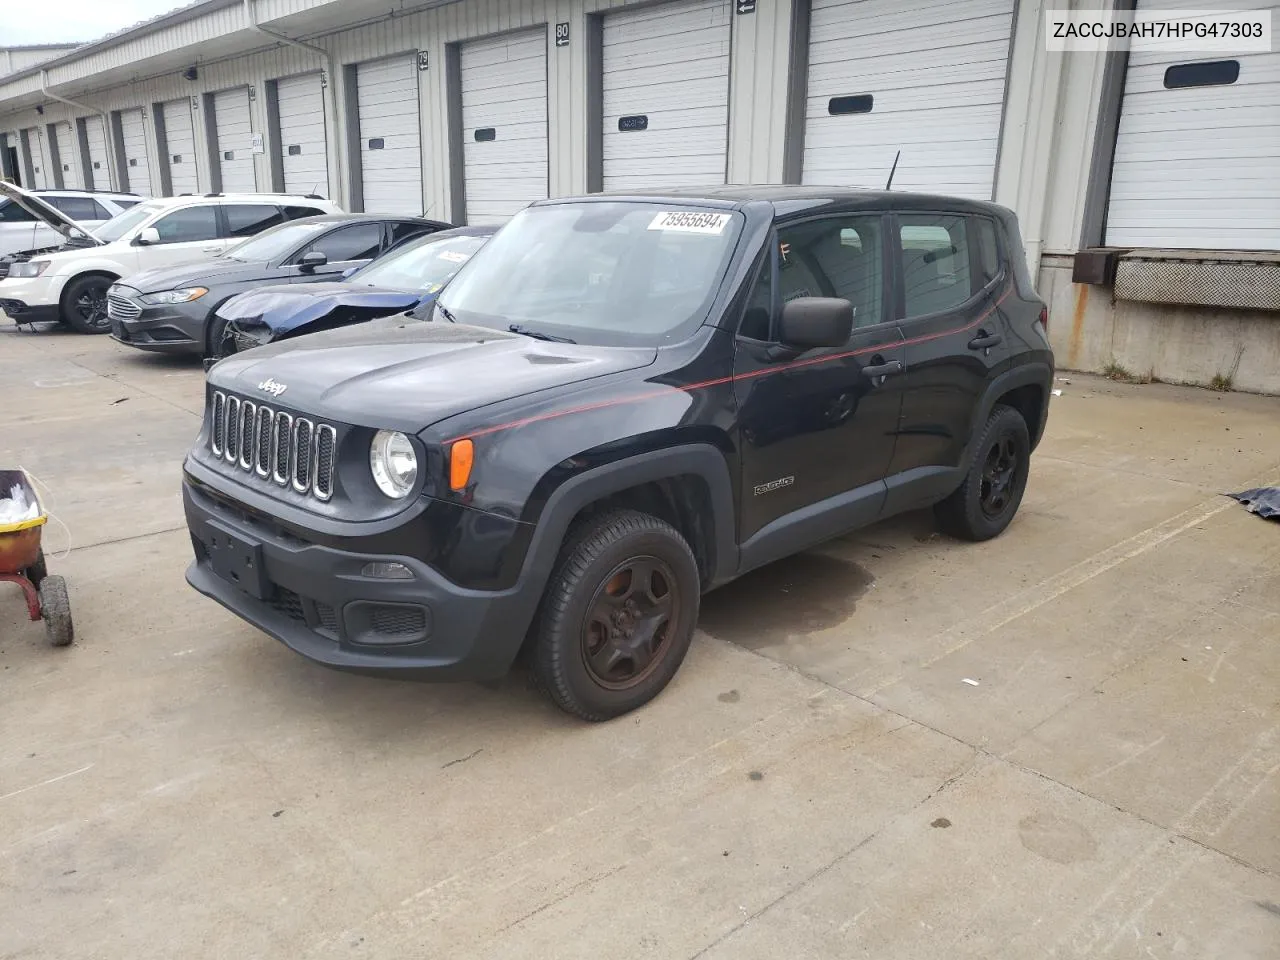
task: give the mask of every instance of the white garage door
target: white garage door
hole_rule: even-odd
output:
[[[190,101],[185,98],[165,102],[162,107],[165,128],[166,150],[165,162],[169,170],[171,195],[195,194],[199,192],[198,171],[196,146]]]
[[[110,171],[107,153],[107,140],[102,116],[90,116],[83,119],[89,154],[89,165],[90,189],[111,190]]]
[[[609,14],[603,20],[603,188],[607,191],[690,185],[719,185],[726,180],[731,4],[728,0],[696,0]]]
[[[122,183],[127,182],[127,190],[145,197],[152,195],[147,154],[144,119],[142,109],[121,110],[120,121],[125,168]]]
[[[277,99],[281,145],[281,161],[285,193],[303,195],[312,193],[328,197],[328,179],[325,104],[320,73],[278,80],[277,85]]]
[[[419,214],[423,211],[422,160],[419,120],[418,72],[416,54],[392,59],[361,64],[357,68],[357,95],[364,212]]]
[[[1134,51],[1129,58],[1113,165],[1106,233],[1106,244],[1118,246],[1245,250],[1280,250],[1280,52],[1241,54],[1172,54]],[[1271,2],[1243,1],[1230,5],[1232,10],[1272,9],[1273,24],[1280,25],[1280,7]],[[1204,9],[1184,1],[1162,0],[1156,8]]]
[[[548,197],[548,150],[546,30],[539,29],[471,42],[461,47],[460,56],[466,221],[471,224],[501,223],[534,201]]]
[[[221,178],[221,193],[251,193],[256,191],[256,182],[251,141],[252,130],[247,86],[215,93],[213,99],[218,161]]]
[[[894,189],[927,191],[978,199],[992,198],[1015,0],[931,0],[921,3],[903,3],[898,0],[812,0],[802,179],[803,184],[884,188],[898,150],[902,152],[893,181]]]
[[[49,164],[40,128],[32,127],[23,131],[26,135],[24,139],[31,163],[33,180],[31,187],[35,189],[43,189],[52,186]]]
[[[64,122],[56,125],[55,130],[58,160],[61,170],[64,189],[83,189],[84,185],[81,174],[78,145],[74,130],[70,123]]]

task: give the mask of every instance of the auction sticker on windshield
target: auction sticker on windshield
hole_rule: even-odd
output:
[[[438,253],[438,259],[455,263],[464,263],[470,258],[470,254],[454,251],[446,250]]]
[[[648,229],[678,232],[717,235],[722,234],[732,215],[725,213],[714,213],[690,211],[669,211],[658,213],[649,224]]]

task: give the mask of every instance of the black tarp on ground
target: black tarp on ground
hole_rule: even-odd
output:
[[[1252,489],[1227,495],[1243,504],[1252,512],[1269,519],[1280,520],[1280,487],[1265,487]]]

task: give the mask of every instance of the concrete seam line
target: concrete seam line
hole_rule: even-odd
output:
[[[1083,560],[1000,603],[995,604],[968,621],[934,636],[936,640],[955,639],[940,652],[914,665],[916,669],[928,667],[1104,573],[1127,561],[1143,554],[1236,505],[1234,501],[1219,495],[1107,548]],[[898,682],[904,677],[899,673],[860,693],[869,698]],[[1249,480],[1247,485],[1256,485],[1256,480]]]

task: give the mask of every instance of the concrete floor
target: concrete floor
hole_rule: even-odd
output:
[[[1280,529],[1219,494],[1280,479],[1280,400],[1074,377],[1055,401],[1021,515],[1002,539],[975,547],[936,536],[926,514],[897,519],[765,569],[708,597],[694,649],[672,688],[646,710],[607,725],[581,725],[549,707],[518,675],[496,686],[420,686],[345,676],[311,665],[198,596],[182,582],[190,548],[180,514],[179,469],[202,408],[200,367],[140,356],[107,340],[60,333],[23,334],[0,324],[0,464],[24,464],[52,487],[75,550],[50,566],[68,577],[80,639],[66,651],[48,648],[11,587],[0,596],[0,958],[554,957],[762,958],[1280,958]]]

